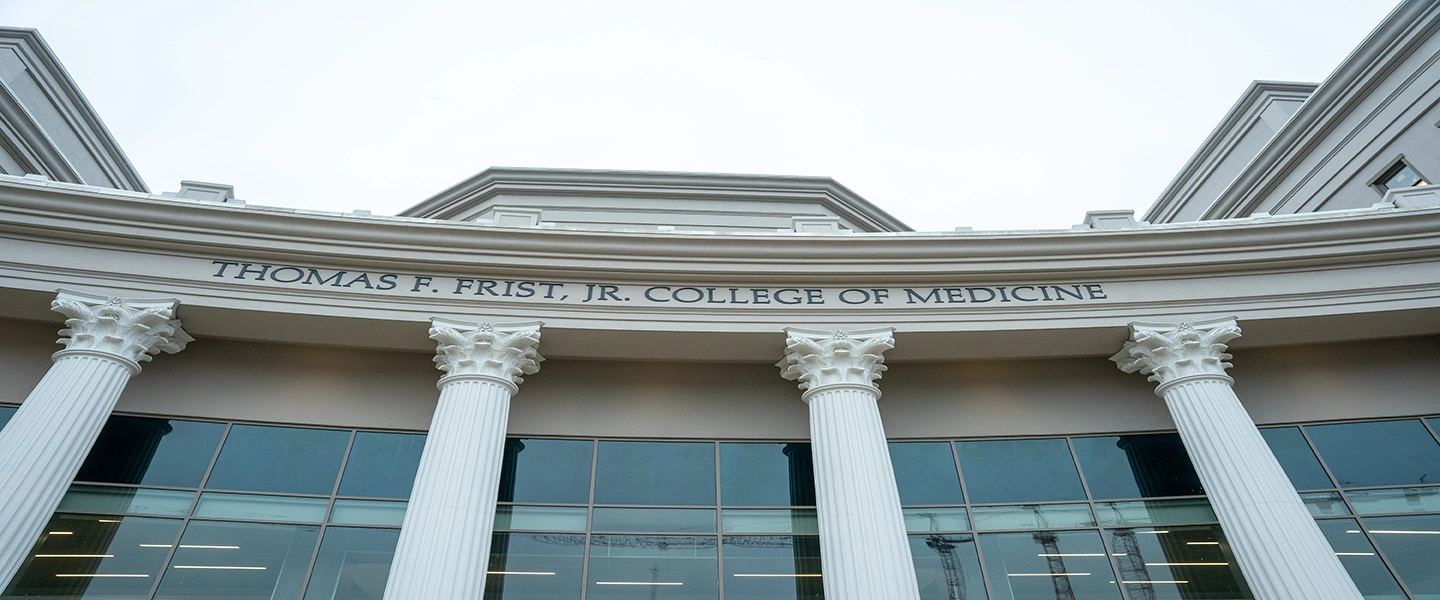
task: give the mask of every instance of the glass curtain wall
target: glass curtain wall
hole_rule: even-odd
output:
[[[425,436],[416,434],[234,424],[118,415],[110,418],[73,484],[19,572],[0,598],[175,599],[197,598],[343,600],[381,598]]]

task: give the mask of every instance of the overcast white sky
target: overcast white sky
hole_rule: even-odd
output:
[[[627,1],[397,2],[2,0],[0,24],[38,27],[154,191],[176,191],[181,178],[227,183],[252,204],[393,214],[489,166],[548,167],[828,175],[920,230],[1062,228],[1080,222],[1086,209],[1147,208],[1253,79],[1322,81],[1394,6],[1394,0],[1292,0],[937,2]]]

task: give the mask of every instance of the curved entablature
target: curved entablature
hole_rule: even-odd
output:
[[[1436,333],[1440,325],[1440,209],[1392,208],[1113,230],[815,235],[699,234],[500,227],[444,221],[244,207],[6,178],[0,189],[0,317],[51,320],[46,308],[56,288],[178,298],[187,329],[198,336],[422,351],[429,344],[424,333],[432,317],[505,321],[543,319],[547,324],[547,356],[559,357],[773,361],[783,327],[895,327],[898,342],[893,361],[1109,354],[1124,336],[1128,322],[1234,315],[1247,323],[1246,345],[1286,344]]]

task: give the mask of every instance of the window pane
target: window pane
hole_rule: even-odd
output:
[[[1350,513],[1341,497],[1340,492],[1312,492],[1299,494],[1302,500],[1312,515],[1316,517],[1329,516],[1346,516]]]
[[[1096,509],[1101,526],[1123,526],[1202,523],[1217,522],[1217,518],[1206,499],[1181,499],[1103,503],[1096,503]]]
[[[1360,531],[1355,519],[1327,519],[1316,521],[1321,530],[1364,597],[1368,600],[1403,600],[1405,597],[1389,570],[1378,556],[1367,538]]]
[[[966,534],[934,534],[930,535],[911,535],[909,540],[922,600],[983,600],[987,598],[978,560],[973,536]]]
[[[551,599],[564,600],[577,599],[581,596],[584,543],[584,535],[571,535],[499,533],[494,535],[491,548],[491,556],[487,572],[484,600],[532,600]]]
[[[111,416],[106,424],[75,479],[81,481],[195,488],[199,486],[226,426],[216,423],[123,416]]]
[[[903,509],[903,515],[907,531],[916,533],[927,532],[962,531],[970,529],[966,508],[938,508],[928,507],[926,508],[911,508]]]
[[[0,429],[3,429],[4,427],[9,421],[17,409],[16,407],[0,406]]]
[[[336,499],[328,521],[334,523],[360,525],[402,525],[408,502],[355,500]]]
[[[494,529],[501,530],[566,531],[585,531],[588,517],[588,509],[583,507],[512,506],[498,506]]]
[[[330,527],[325,532],[305,594],[305,600],[372,600],[382,598],[399,534],[399,530]]]
[[[889,443],[889,451],[902,505],[964,504],[959,478],[950,444],[945,442],[924,443]]]
[[[507,439],[501,478],[499,500],[503,502],[588,503],[594,442],[582,440],[512,439]]]
[[[161,573],[165,559],[180,530],[181,521],[168,519],[68,514],[57,514],[49,521],[33,551],[4,593],[4,597],[73,598],[99,599],[103,598],[144,597]]]
[[[1200,495],[1204,493],[1178,433],[1074,438],[1073,442],[1080,466],[1093,498],[1102,499]]]
[[[993,600],[1053,600],[1062,595],[1058,591],[1063,585],[1071,594],[1064,597],[1079,600],[1119,600],[1121,595],[1098,531],[1064,532],[1039,531],[1032,533],[985,534],[981,536],[981,549],[985,563],[985,573]]]
[[[600,442],[595,487],[595,502],[601,504],[716,505],[714,444],[679,442]]]
[[[233,425],[211,475],[205,484],[206,488],[316,494],[329,495],[332,491],[350,435],[348,431],[243,425]]]
[[[713,536],[629,536],[597,535],[592,537],[586,597],[590,600],[628,600],[634,598],[645,598],[655,600],[697,600],[718,598],[717,539]]]
[[[823,598],[819,538],[812,536],[727,536],[724,541],[723,582],[726,600],[819,600]]]
[[[1239,599],[1252,597],[1219,526],[1202,526],[1113,530],[1108,533],[1123,584],[1132,598],[1153,598],[1157,600],[1188,600],[1194,598]]]
[[[58,510],[70,512],[82,512],[112,514],[139,514],[173,516],[185,516],[189,511],[196,492],[187,491],[72,485],[60,502]]]
[[[1440,515],[1370,518],[1365,520],[1366,527],[1395,570],[1400,579],[1418,599],[1433,600],[1440,597],[1440,569],[1436,568],[1436,557],[1440,557]]]
[[[818,523],[816,509],[806,509],[787,510],[781,509],[766,510],[761,509],[727,509],[722,511],[722,526],[724,532],[749,533],[818,533]]]
[[[1330,489],[1334,486],[1297,426],[1259,429],[1262,435],[1294,486],[1299,490]]]
[[[1009,440],[970,442],[960,442],[956,444],[970,500],[975,503],[998,502],[1084,500],[1085,494],[1065,439],[1042,439],[1038,440]]]
[[[210,597],[232,600],[266,600],[298,597],[310,558],[315,549],[319,527],[307,526],[191,521],[187,528],[154,597],[158,600],[187,600]]]
[[[194,515],[198,517],[275,521],[323,522],[329,503],[328,499],[276,496],[268,496],[241,494],[203,493],[195,508]]]
[[[1360,515],[1399,513],[1440,512],[1440,487],[1424,487],[1418,488],[1383,489],[1377,490],[1352,490],[1345,493],[1356,513]]]
[[[720,457],[722,504],[732,506],[815,506],[815,493],[811,449],[809,443],[721,443]]]
[[[1352,487],[1440,483],[1440,446],[1419,420],[1391,421],[1308,426],[1306,430],[1324,460],[1342,487]]]
[[[608,508],[598,507],[593,510],[592,531],[619,532],[694,533],[716,532],[716,511],[712,509],[623,508]]]
[[[1060,505],[975,506],[970,508],[975,528],[981,530],[1025,529],[1038,529],[1060,527],[1084,527],[1096,525],[1089,504],[1064,504]]]
[[[339,490],[339,495],[393,498],[408,498],[418,467],[426,436],[418,434],[402,434],[367,432],[358,432],[353,443]]]

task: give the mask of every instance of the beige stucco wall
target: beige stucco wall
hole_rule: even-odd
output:
[[[123,412],[270,422],[419,430],[426,429],[437,395],[434,385],[439,375],[427,354],[268,344],[209,339],[197,341],[179,355],[157,357],[128,387],[116,409]],[[526,381],[513,403],[510,430],[517,435],[575,435],[694,438],[808,438],[806,410],[793,383],[779,379],[777,368],[765,363],[685,363],[552,360]],[[881,407],[888,434],[895,438],[1001,436],[1170,429],[1168,413],[1143,377],[1123,374],[1103,357],[1052,360],[892,364],[880,384],[885,393]],[[1367,342],[1242,350],[1234,361],[1237,391],[1258,423],[1276,423],[1440,413],[1440,336]],[[19,403],[44,373],[56,338],[53,324],[0,320],[0,402]]]

